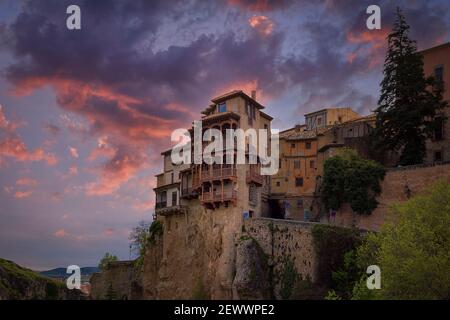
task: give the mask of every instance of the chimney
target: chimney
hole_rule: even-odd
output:
[[[256,100],[256,90],[252,90],[251,93],[251,98],[254,100]]]
[[[302,126],[300,124],[296,124],[298,125],[295,125],[295,131],[297,132],[301,131]]]

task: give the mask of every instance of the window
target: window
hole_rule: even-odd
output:
[[[296,187],[300,187],[303,186],[303,178],[301,177],[296,177],[295,181],[295,185]]]
[[[170,179],[171,183],[174,183],[174,174],[175,173],[171,172],[171,177],[170,175],[171,178]]]
[[[276,183],[277,188],[278,187],[280,187],[280,182],[278,180]]]
[[[294,168],[296,169],[300,169],[300,160],[295,160],[294,163]]]
[[[437,140],[442,140],[444,137],[444,120],[442,117],[438,117],[437,119],[436,117],[436,126],[434,132],[434,139]]]
[[[266,124],[264,124],[264,129],[268,130],[266,129],[268,129],[268,125]]]
[[[279,162],[279,169],[283,168],[282,167],[282,161],[280,157]]]
[[[438,83],[442,84],[443,82],[443,73],[444,71],[443,66],[440,66],[436,67],[434,71],[434,75]]]
[[[218,106],[218,111],[219,113],[226,112],[226,104],[224,101],[222,104],[221,102]]]
[[[320,126],[322,123],[322,119],[323,118],[319,117],[317,119],[317,126]]]
[[[305,146],[307,150],[308,149],[311,149],[311,142],[306,142]]]
[[[257,193],[256,186],[252,185],[250,185],[249,188],[249,201],[251,205],[256,205],[257,203]]]
[[[314,160],[310,160],[310,168],[314,168],[315,166],[315,161]]]
[[[295,143],[291,143],[291,148],[295,148]]]
[[[441,162],[442,160],[442,152],[440,151],[435,151],[434,154],[434,161],[437,162]]]
[[[173,191],[175,192],[172,192],[172,206],[176,206],[177,204],[177,191]]]

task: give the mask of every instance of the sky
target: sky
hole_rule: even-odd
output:
[[[257,99],[266,106],[265,112],[273,116],[273,128],[285,129],[303,122],[304,113],[328,107],[350,107],[364,116],[376,107],[386,47],[386,37],[391,29],[396,5],[401,7],[411,27],[410,34],[421,50],[450,41],[450,3],[446,1],[398,1],[300,0],[146,1],[41,0],[37,1],[0,0],[0,256],[36,270],[72,265],[95,266],[106,251],[115,254],[121,259],[129,259],[128,232],[141,220],[150,221],[154,210],[154,175],[162,171],[161,152],[170,147],[170,133],[177,128],[188,128],[215,96],[236,89],[257,90]],[[81,8],[81,30],[68,30],[66,8],[73,3]],[[367,30],[367,6],[377,4],[381,9],[381,30]]]

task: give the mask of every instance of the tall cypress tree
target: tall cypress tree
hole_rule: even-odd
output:
[[[388,36],[388,47],[384,67],[384,78],[381,83],[381,95],[378,103],[378,107],[375,111],[376,117],[376,127],[374,131],[377,149],[401,152],[399,165],[409,165],[422,163],[426,152],[425,147],[425,141],[432,136],[434,129],[437,124],[436,113],[447,105],[442,99],[442,86],[437,84],[434,77],[425,77],[423,69],[423,56],[417,52],[416,42],[408,37],[409,27],[400,9],[397,8],[397,17],[392,31]]]

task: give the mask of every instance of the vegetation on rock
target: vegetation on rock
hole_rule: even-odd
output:
[[[358,262],[361,268],[365,268],[369,265],[378,265],[381,269],[381,289],[369,291],[364,285],[355,286],[354,293],[354,298],[367,297],[386,299],[450,299],[450,184],[446,181],[440,181],[423,193],[403,203],[395,205],[391,209],[392,219],[384,225],[379,233],[370,234],[363,246],[358,249]]]
[[[48,300],[61,299],[65,299],[67,294],[65,284],[59,281],[45,277],[33,271],[20,266],[11,261],[0,258],[0,300],[5,299],[21,300],[26,299],[43,299]]]
[[[98,267],[100,270],[104,270],[107,269],[112,262],[118,261],[118,257],[107,252],[102,258],[99,263]]]

